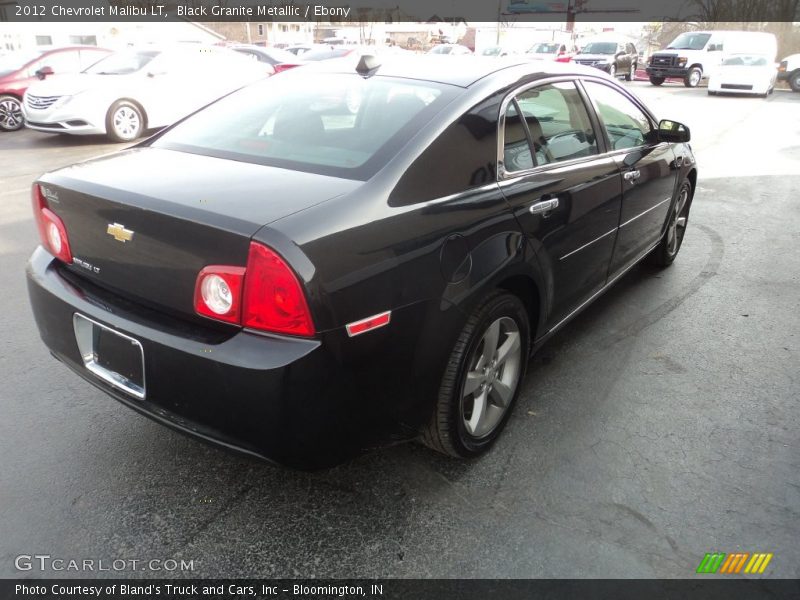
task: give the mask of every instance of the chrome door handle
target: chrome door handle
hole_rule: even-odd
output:
[[[552,199],[543,200],[536,203],[530,206],[529,211],[532,214],[540,214],[547,213],[558,207],[559,203],[558,198],[550,198]]]
[[[628,171],[623,174],[624,179],[632,183],[639,179],[641,175],[639,170],[631,170],[633,171]]]

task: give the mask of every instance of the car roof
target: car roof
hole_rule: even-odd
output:
[[[466,88],[483,79],[496,73],[518,70],[521,76],[527,73],[536,74],[542,77],[562,75],[597,75],[602,73],[595,68],[569,63],[532,61],[523,57],[514,56],[499,58],[468,55],[464,56],[410,55],[400,55],[378,54],[377,59],[380,65],[375,73],[381,76],[425,80],[433,82],[448,84]],[[360,56],[318,62],[302,68],[334,73],[347,73],[354,72]]]

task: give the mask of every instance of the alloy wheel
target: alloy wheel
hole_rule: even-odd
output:
[[[520,378],[522,353],[521,334],[515,321],[508,317],[501,317],[490,324],[481,339],[468,363],[469,367],[464,380],[461,403],[461,415],[465,429],[471,437],[480,438],[487,436],[500,424],[513,398]]]
[[[681,191],[670,218],[667,234],[667,252],[670,256],[674,256],[678,251],[685,232],[687,221],[689,190],[685,185]]]
[[[701,74],[699,70],[694,69],[690,75],[690,86],[692,87],[696,87],[699,83],[701,78]]]
[[[11,131],[17,130],[21,128],[23,124],[23,120],[20,101],[15,98],[11,97],[0,98],[0,129]]]
[[[141,121],[137,112],[132,108],[128,106],[122,106],[113,114],[113,127],[120,138],[129,139],[135,139],[138,135],[141,125]]]

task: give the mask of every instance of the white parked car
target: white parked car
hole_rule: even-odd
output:
[[[774,90],[777,74],[776,64],[766,56],[749,54],[737,54],[726,57],[716,71],[711,75],[708,85],[708,94],[713,95],[722,93],[741,94],[751,94],[766,97]]]
[[[787,81],[794,92],[800,92],[800,54],[794,54],[784,58],[780,63],[778,70],[778,80]]]
[[[428,54],[437,54],[454,56],[459,55],[471,55],[472,51],[468,47],[458,44],[452,44],[446,43],[444,44],[439,44],[432,47],[428,52]]]
[[[189,43],[167,48],[146,47],[113,53],[79,74],[52,77],[29,87],[23,99],[23,114],[27,128],[45,132],[82,135],[103,134],[118,142],[132,141],[141,136],[145,130],[167,126],[224,95],[265,76],[264,69],[244,55],[222,48]]]

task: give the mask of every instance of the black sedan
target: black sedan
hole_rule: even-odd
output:
[[[574,65],[509,59],[413,57],[378,60],[367,56],[356,62],[327,61],[254,84],[224,98],[130,149],[44,175],[33,185],[33,206],[43,240],[26,269],[30,299],[42,339],[55,358],[117,400],[161,423],[203,439],[301,469],[325,466],[380,442],[415,439],[456,458],[484,453],[501,432],[521,387],[530,354],[643,258],[665,267],[675,259],[683,239],[698,175],[685,125],[659,120],[635,97],[599,71]],[[337,107],[356,98],[355,112]]]

